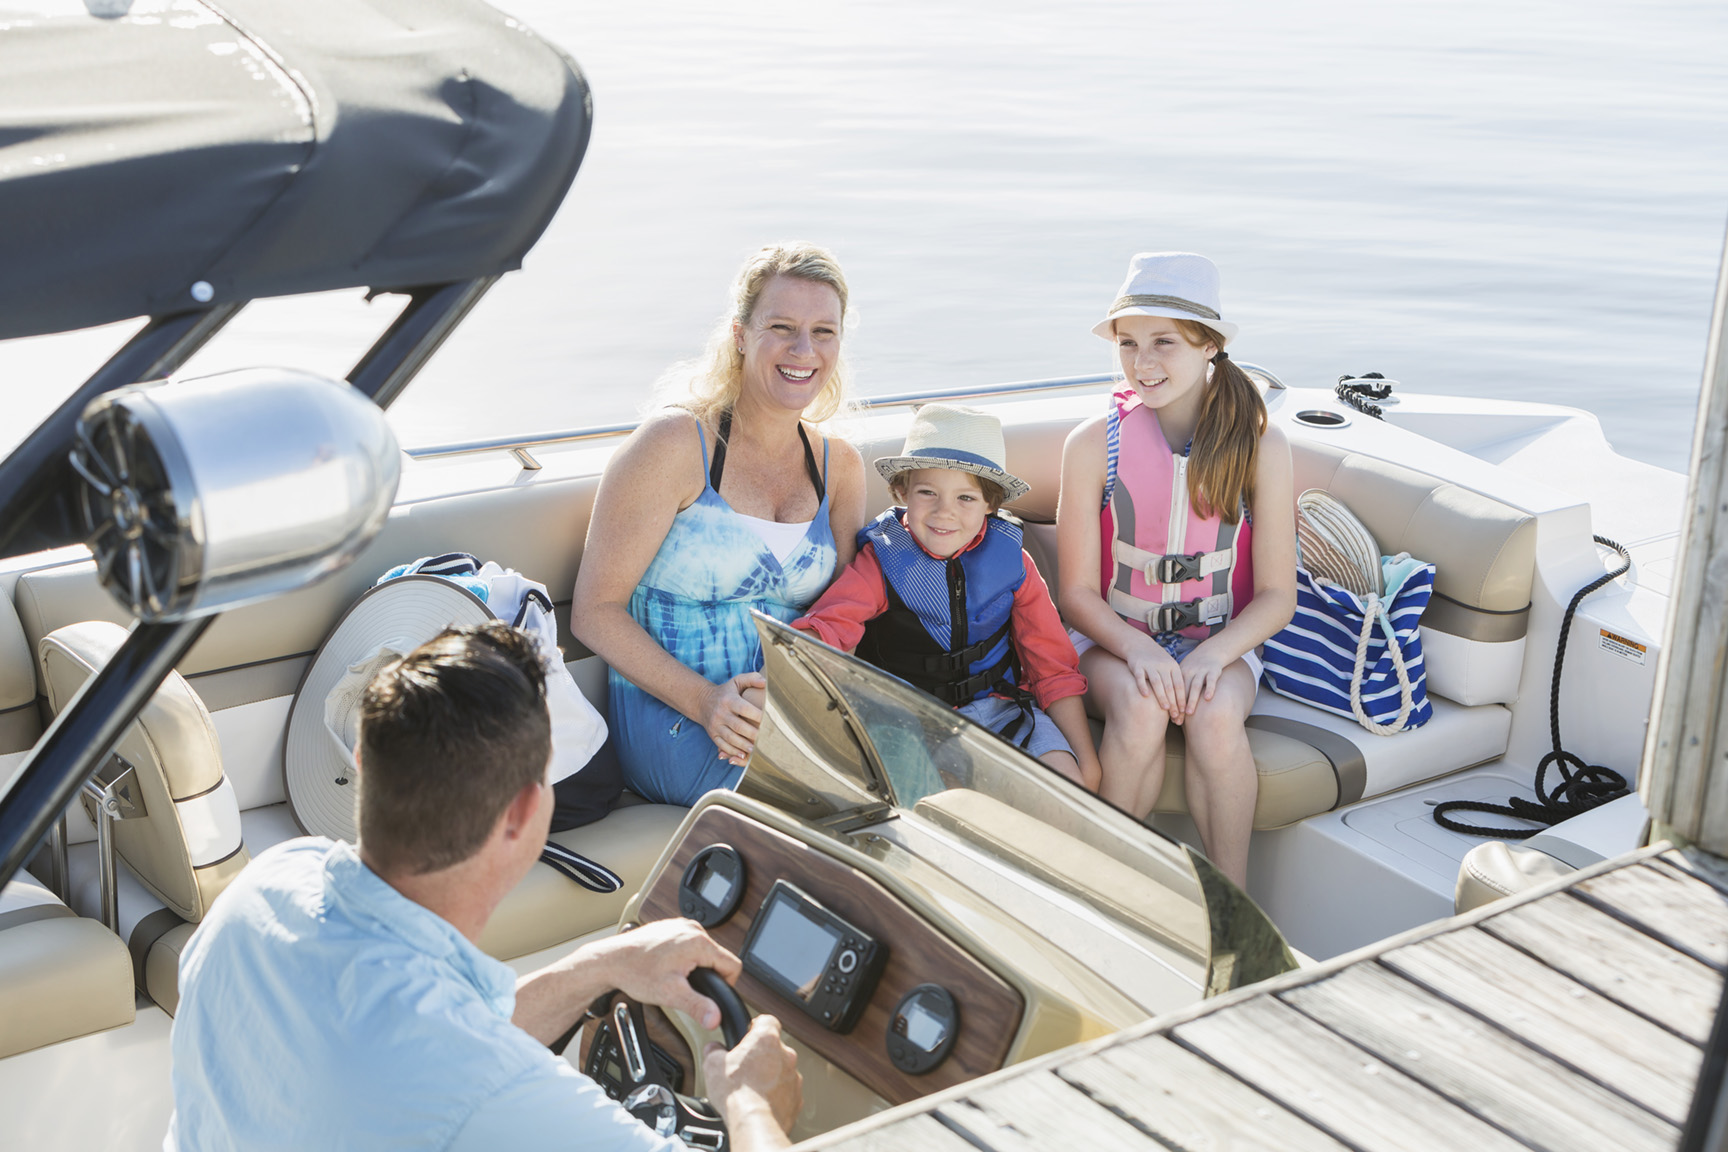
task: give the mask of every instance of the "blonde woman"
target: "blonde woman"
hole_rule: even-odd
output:
[[[746,262],[732,286],[730,314],[716,330],[690,381],[691,400],[645,420],[613,457],[599,486],[574,596],[571,631],[610,665],[610,722],[628,788],[654,801],[689,805],[710,789],[734,787],[756,740],[764,682],[752,608],[789,622],[811,604],[853,554],[864,519],[865,487],[862,459],[850,443],[824,437],[816,426],[840,410],[844,390],[841,352],[848,296],[846,282],[832,254],[809,244],[764,247]]]

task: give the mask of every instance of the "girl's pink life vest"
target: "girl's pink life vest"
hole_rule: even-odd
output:
[[[1176,632],[1200,641],[1217,632],[1252,599],[1251,527],[1245,514],[1232,525],[1218,516],[1202,517],[1188,498],[1187,457],[1170,449],[1154,411],[1145,407],[1130,389],[1114,396],[1106,428],[1107,471],[1100,517],[1100,594],[1119,616],[1149,634]]]

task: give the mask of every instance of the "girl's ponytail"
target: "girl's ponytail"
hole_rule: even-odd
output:
[[[1211,364],[1210,378],[1206,384],[1190,455],[1191,463],[1188,473],[1189,497],[1195,509],[1205,516],[1217,515],[1234,524],[1253,497],[1258,445],[1269,421],[1264,401],[1248,375],[1228,358],[1221,335],[1196,322],[1177,321],[1183,328],[1194,327],[1197,346],[1210,342],[1219,349]]]

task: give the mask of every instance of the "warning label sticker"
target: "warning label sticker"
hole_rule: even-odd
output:
[[[1599,637],[1599,648],[1640,665],[1646,664],[1647,645],[1602,628]]]

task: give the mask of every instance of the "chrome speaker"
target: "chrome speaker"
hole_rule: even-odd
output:
[[[377,532],[391,508],[400,475],[400,451],[381,409],[346,383],[290,369],[247,369],[199,378],[138,385],[103,394],[84,409],[70,460],[80,479],[80,504],[100,580],[117,599],[144,621],[161,621],[200,616],[303,587],[344,568]]]

